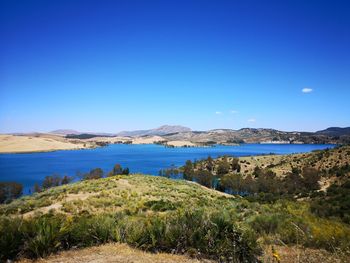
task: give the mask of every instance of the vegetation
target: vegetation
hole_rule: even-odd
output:
[[[307,202],[296,203],[292,201],[282,200],[269,204],[260,204],[217,192],[183,180],[177,181],[159,177],[136,175],[127,176],[121,175],[95,180],[89,180],[57,187],[16,200],[9,204],[0,207],[0,242],[1,260],[24,255],[32,258],[45,256],[56,251],[73,247],[82,247],[114,241],[123,242],[145,250],[184,253],[225,261],[252,262],[261,252],[260,245],[279,242],[340,251],[346,251],[350,243],[350,227],[336,220],[322,219],[311,213]],[[44,207],[49,207],[53,204],[58,204],[59,209],[44,212]],[[83,202],[77,196],[88,196]]]
[[[236,213],[230,212],[236,205],[234,199],[185,181],[174,181],[167,178],[137,175],[127,176],[123,175],[96,180],[87,180],[73,184],[60,186],[13,201],[10,205],[0,207],[0,242],[1,260],[23,255],[33,258],[45,256],[56,251],[73,247],[81,247],[113,241],[125,242],[136,247],[152,251],[161,251],[193,254],[225,261],[230,260],[252,262],[260,251],[254,234],[240,228]],[[54,203],[63,205],[58,211],[48,211],[43,214],[43,208],[48,207]],[[85,195],[90,196],[83,202],[72,198],[77,195]],[[222,205],[227,206],[228,210],[222,214]],[[14,220],[10,219],[15,215],[22,215]]]
[[[114,165],[113,170],[108,173],[108,176],[121,175],[128,175],[130,172],[128,167],[127,167],[123,169],[121,165],[119,164],[115,164],[115,167]]]
[[[0,204],[5,202],[9,202],[12,200],[17,198],[22,195],[23,187],[23,185],[15,182],[0,182]]]
[[[333,184],[328,188],[326,192],[321,192],[314,196],[314,198],[311,204],[311,211],[319,216],[329,218],[340,218],[344,223],[350,224],[350,180],[348,180],[343,183],[339,185],[337,184]]]
[[[89,139],[93,138],[100,137],[100,135],[90,134],[82,133],[84,134],[69,134],[65,136],[66,138],[71,139]],[[104,137],[110,137],[112,136],[104,135]]]
[[[229,157],[213,158],[192,162],[188,160],[183,168],[174,167],[162,172],[163,177],[123,174],[124,169],[117,163],[107,178],[96,179],[101,175],[101,169],[93,169],[85,180],[71,184],[63,184],[32,195],[23,197],[0,206],[0,262],[22,256],[33,258],[42,257],[54,252],[75,247],[85,247],[110,242],[124,242],[141,249],[157,252],[185,253],[197,257],[211,258],[220,262],[255,262],[262,253],[264,246],[272,246],[280,244],[329,250],[342,262],[349,261],[350,256],[349,193],[350,189],[349,176],[346,165],[342,164],[338,170],[331,165],[328,170],[320,169],[319,162],[328,163],[326,160],[334,158],[334,154],[348,154],[341,148],[322,152],[314,152],[307,160],[293,159],[293,164],[280,175],[275,168],[281,165],[285,168],[285,163],[276,164],[272,167],[255,167],[249,175],[241,171],[248,159],[238,159]],[[184,180],[173,180],[166,178],[178,173],[183,173]],[[333,182],[329,188],[321,189],[324,180],[329,180]],[[47,181],[55,185],[55,177]],[[331,174],[340,172],[341,175]]]
[[[102,178],[104,174],[103,170],[100,168],[94,168],[96,169],[92,169],[90,172],[83,175],[83,180],[87,180],[98,179]]]

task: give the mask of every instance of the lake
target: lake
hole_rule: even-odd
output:
[[[331,148],[335,145],[297,144],[243,144],[239,146],[226,146],[218,145],[214,147],[174,148],[167,148],[163,146],[151,144],[141,145],[112,144],[106,147],[92,149],[38,153],[16,154],[0,154],[0,181],[15,181],[23,184],[25,188],[24,193],[27,194],[30,188],[36,183],[41,183],[45,176],[55,173],[62,175],[67,175],[74,176],[79,172],[87,172],[94,168],[100,167],[106,172],[110,171],[116,162],[125,167],[129,167],[131,173],[136,173],[138,172],[146,174],[157,175],[160,169],[168,168],[172,165],[179,166],[183,165],[187,159],[193,160],[207,158],[209,155],[214,158],[222,155],[243,156],[266,154],[271,153],[280,154],[284,154],[308,152],[319,149]]]

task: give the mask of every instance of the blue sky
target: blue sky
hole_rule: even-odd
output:
[[[0,132],[48,131],[61,128],[69,128],[84,131],[97,131],[114,132],[125,130],[153,128],[165,124],[181,124],[196,130],[219,128],[265,127],[286,130],[298,130],[313,131],[332,126],[350,126],[350,5],[348,1],[207,1],[203,0],[191,1],[135,1],[131,0],[115,1],[64,0],[56,1],[34,1],[0,0]]]

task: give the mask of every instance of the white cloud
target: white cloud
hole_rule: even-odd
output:
[[[220,111],[216,111],[215,114],[220,115],[223,113]]]
[[[304,93],[311,93],[313,90],[314,89],[308,88],[303,88],[302,91]]]
[[[248,122],[252,123],[256,122],[256,119],[255,118],[251,118],[247,120]]]
[[[239,112],[236,110],[231,110],[230,113],[233,114],[237,114]]]

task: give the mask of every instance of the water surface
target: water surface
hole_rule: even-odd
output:
[[[158,175],[159,170],[170,167],[172,165],[178,166],[183,165],[186,160],[196,160],[209,157],[209,155],[214,158],[223,155],[242,156],[266,154],[270,153],[283,154],[309,152],[313,150],[329,148],[334,147],[334,145],[324,145],[309,144],[297,145],[287,144],[283,145],[265,144],[243,144],[240,146],[223,146],[187,148],[166,148],[162,146],[153,144],[141,145],[135,145],[116,144],[101,148],[81,150],[62,151],[39,153],[15,154],[0,154],[0,181],[14,181],[22,183],[25,187],[25,195],[35,183],[41,183],[44,177],[56,173],[63,175],[75,176],[79,172],[87,172],[91,169],[98,167],[102,168],[106,172],[110,171],[115,164],[119,163],[124,167],[129,167],[130,172],[134,173],[138,172],[146,174]]]

